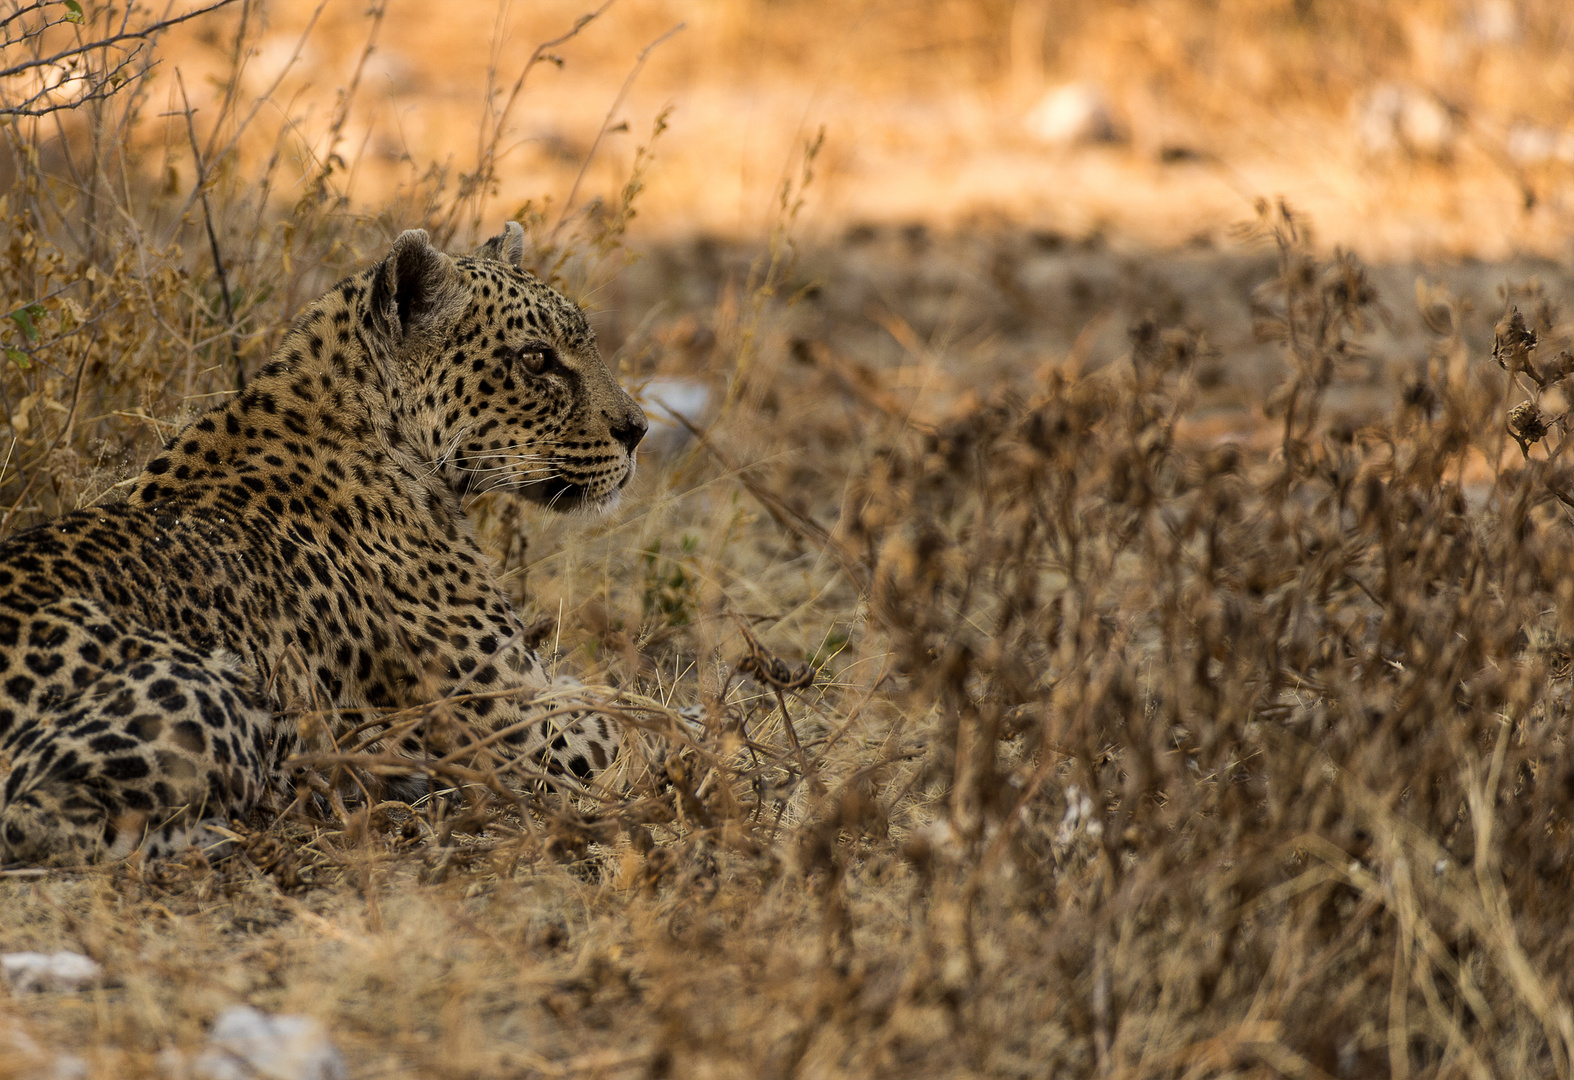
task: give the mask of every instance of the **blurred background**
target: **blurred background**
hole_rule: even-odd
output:
[[[528,200],[615,200],[638,150],[666,116],[641,198],[637,235],[756,235],[776,219],[781,185],[799,171],[803,144],[825,129],[803,227],[828,233],[863,224],[919,223],[941,228],[1010,222],[1081,237],[1097,232],[1151,246],[1206,244],[1251,213],[1255,198],[1282,196],[1313,219],[1325,243],[1352,246],[1368,258],[1562,254],[1574,163],[1574,7],[1557,0],[620,0],[599,9],[584,0],[476,3],[274,0],[233,7],[171,32],[151,94],[176,109],[173,69],[183,70],[192,103],[211,117],[228,86],[238,23],[249,22],[241,95],[271,93],[275,115],[255,119],[236,167],[257,170],[264,155],[283,154],[303,178],[332,153],[352,163],[334,182],[356,205],[379,206],[438,166],[457,183],[497,137],[496,199],[508,211]],[[510,107],[509,95],[539,44],[562,37],[588,12],[599,14],[532,69]],[[174,175],[191,167],[174,154]]]

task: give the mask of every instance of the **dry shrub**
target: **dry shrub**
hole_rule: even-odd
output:
[[[1129,367],[1095,377],[1060,377],[1031,400],[1010,392],[888,450],[848,492],[844,541],[864,555],[907,687],[907,715],[933,714],[918,780],[934,798],[935,823],[914,831],[901,849],[923,881],[934,992],[957,994],[956,1030],[935,1034],[960,1069],[1026,1070],[1028,1062],[1140,1075],[1200,1075],[1237,1069],[1344,1075],[1567,1071],[1570,1029],[1566,992],[1567,798],[1569,507],[1564,447],[1532,449],[1551,427],[1562,433],[1567,364],[1512,310],[1499,329],[1498,371],[1464,363],[1446,336],[1395,416],[1350,430],[1318,422],[1320,400],[1340,367],[1350,363],[1376,296],[1353,257],[1318,263],[1302,246],[1295,218],[1282,209],[1264,222],[1281,248],[1281,274],[1260,293],[1263,330],[1284,341],[1291,375],[1272,405],[1282,419],[1282,443],[1272,460],[1176,441],[1192,366],[1206,346],[1187,331],[1135,325]],[[1526,391],[1560,409],[1546,418]],[[1510,430],[1524,452],[1503,453]]]

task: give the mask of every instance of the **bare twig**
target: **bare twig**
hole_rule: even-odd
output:
[[[603,14],[615,0],[605,0],[598,8],[577,18],[571,28],[559,36],[538,45],[524,64],[501,110],[492,113],[493,88],[496,71],[495,63],[489,68],[486,92],[486,120],[478,133],[476,163],[473,172],[461,178],[460,197],[454,200],[444,221],[434,232],[434,238],[441,246],[450,243],[458,227],[459,219],[467,202],[471,206],[472,228],[479,228],[486,193],[495,177],[498,155],[507,120],[531,71],[538,63],[549,62],[561,65],[562,59],[548,51],[573,39],[588,25]]]
[[[177,69],[176,76],[183,103],[183,112],[196,172],[196,179],[210,251],[219,283],[228,332],[229,347],[234,373],[235,390],[242,391],[245,385],[245,373],[235,332],[235,318],[228,278],[215,229],[207,192],[207,175],[201,152],[198,145],[192,118],[193,112],[187,97],[181,73]]]
[[[84,41],[46,57],[38,55],[0,69],[0,80],[61,67],[66,62],[98,50],[108,51],[132,42],[138,43],[107,70],[77,76],[69,67],[61,69],[57,79],[17,102],[0,101],[0,115],[40,117],[65,109],[76,108],[90,101],[102,100],[120,91],[127,84],[144,76],[155,62],[145,48],[151,40],[172,27],[209,14],[231,4],[237,0],[216,0],[206,6],[181,15],[162,19],[133,30],[124,28],[105,37]],[[85,81],[88,89],[71,100],[38,104],[70,82]],[[22,38],[12,38],[9,43],[28,38],[36,39],[43,26],[23,32]],[[139,71],[123,74],[140,56],[145,61]],[[73,20],[55,20],[51,25]],[[42,10],[41,4],[33,10]]]
[[[728,470],[736,474],[739,480],[780,526],[793,535],[811,542],[835,560],[857,589],[865,593],[870,585],[869,574],[831,534],[811,518],[795,510],[749,475],[745,468],[735,465],[725,453],[717,448],[706,432],[702,431],[680,413],[666,408],[667,414],[674,418],[687,430]]]
[[[612,120],[644,66],[650,54],[663,43],[687,26],[681,21],[654,39],[640,51],[633,67],[620,88],[605,116],[579,170],[561,209],[558,220],[548,238],[549,244],[554,243],[571,213],[576,195],[602,141],[610,128]]]
[[[66,422],[57,433],[42,456],[46,458],[69,438],[74,428],[86,365],[91,354],[91,348],[84,348],[78,365]],[[36,468],[25,484],[22,491],[0,521],[0,537],[4,536],[12,519],[24,503],[43,471]]]

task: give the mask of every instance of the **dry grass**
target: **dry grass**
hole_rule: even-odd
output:
[[[706,381],[722,403],[689,450],[642,462],[642,482],[613,519],[541,518],[498,500],[474,508],[524,610],[556,620],[546,647],[642,736],[629,785],[577,803],[549,797],[526,807],[475,785],[453,804],[362,807],[246,824],[239,858],[0,875],[0,951],[70,948],[103,961],[111,981],[85,993],[0,999],[0,1077],[38,1075],[37,1061],[7,1045],[14,1029],[87,1058],[94,1076],[154,1076],[160,1050],[198,1046],[211,1019],[233,1002],[320,1017],[361,1077],[634,1076],[1568,1076],[1572,1066],[1569,692],[1574,634],[1574,467],[1568,456],[1570,278],[1555,265],[1372,268],[1315,247],[1289,211],[1263,206],[1250,236],[1228,249],[1140,255],[1090,235],[855,227],[837,241],[794,250],[792,214],[815,168],[799,150],[771,237],[670,241],[626,267],[625,229],[659,168],[628,154],[581,214],[527,206],[539,267],[596,308],[605,347],[632,384],[653,373]],[[353,196],[352,105],[303,126],[318,151],[296,180],[287,150],[257,159],[226,153],[268,126],[239,91],[227,110],[163,116],[171,74],[44,122],[9,124],[0,289],[5,298],[3,529],[14,530],[113,494],[173,428],[258,366],[291,314],[337,276],[377,258],[397,229],[423,223],[458,248],[513,209],[488,175],[491,118],[472,167],[416,173],[369,208]]]

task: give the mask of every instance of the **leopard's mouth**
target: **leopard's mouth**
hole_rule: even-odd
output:
[[[598,477],[588,483],[577,482],[558,474],[534,480],[518,489],[529,501],[558,512],[570,512],[578,510],[603,511],[612,509],[620,500],[622,491],[631,481],[635,472],[633,455],[630,455],[622,476],[614,483],[608,483],[606,477]]]
[[[627,484],[628,477],[612,488],[602,491],[595,490],[588,486],[557,477],[553,477],[522,489],[527,498],[533,502],[555,512],[569,512],[584,510],[594,512],[610,510],[619,502],[623,486]]]
[[[585,485],[572,482],[559,476],[552,476],[524,486],[521,490],[529,500],[550,509],[565,512],[583,507],[589,500],[589,492]]]

